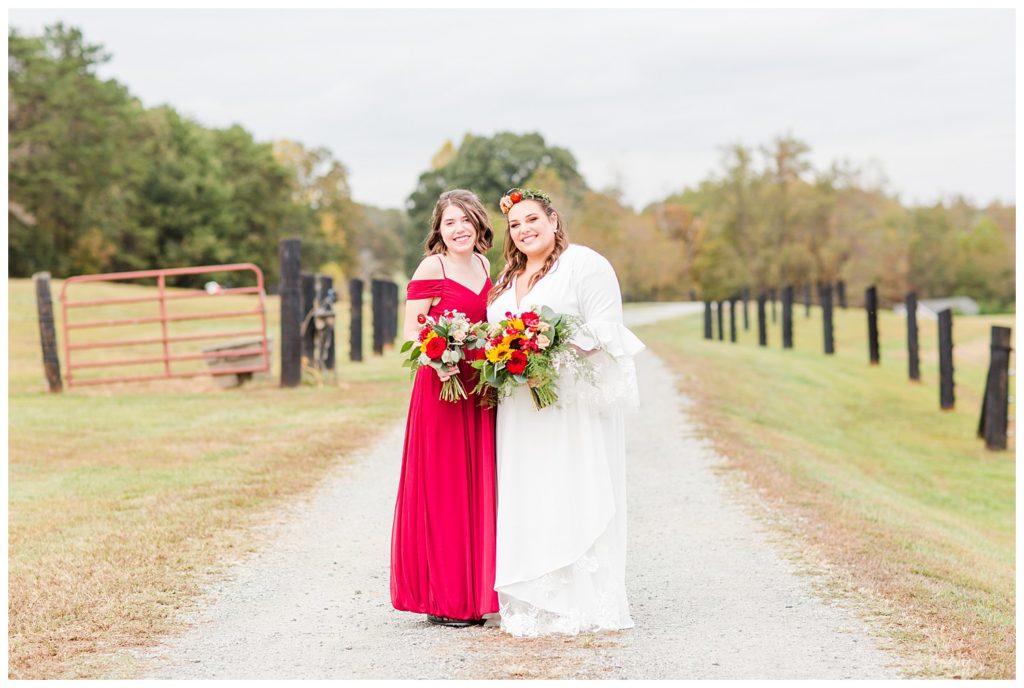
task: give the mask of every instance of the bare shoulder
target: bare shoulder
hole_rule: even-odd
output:
[[[482,261],[485,268],[489,274],[491,266],[489,261],[486,255],[480,254],[478,252],[477,256],[478,255]]]
[[[412,276],[411,280],[418,280],[441,279],[443,275],[440,259],[437,255],[432,255],[424,258],[417,267]]]

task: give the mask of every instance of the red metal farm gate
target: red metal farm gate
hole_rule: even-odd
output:
[[[232,264],[74,276],[65,280],[61,292],[63,337],[67,386],[215,375],[269,372],[270,365],[267,333],[264,282],[262,271],[252,263]],[[73,301],[68,297],[69,289],[78,284],[146,279],[157,279],[157,294]],[[167,291],[167,277],[185,275],[235,273],[249,271],[255,275],[256,286],[251,286],[208,290],[178,289]],[[206,299],[245,294],[258,295],[258,305],[256,309],[226,310],[211,312],[168,313],[168,303],[189,299]],[[93,307],[154,302],[158,308],[156,314],[137,317],[70,322],[69,311]],[[205,331],[182,334],[170,334],[169,324],[191,321],[247,317],[259,317],[259,328],[227,331]],[[118,339],[112,338],[101,341],[75,341],[74,333],[89,329],[121,327],[159,323],[161,336]],[[122,357],[99,360],[75,361],[74,353],[87,350],[108,349],[146,345],[163,347],[161,355],[129,358]],[[85,369],[119,367],[160,363],[164,365],[162,373],[154,374],[75,379],[75,372]],[[206,350],[196,353],[171,353],[171,345],[175,343],[241,337],[251,338],[249,345],[215,351]],[[257,363],[241,363],[212,370],[172,370],[172,362],[216,359],[220,360],[259,356]]]

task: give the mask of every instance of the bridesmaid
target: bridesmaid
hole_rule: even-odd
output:
[[[495,411],[481,407],[472,391],[476,383],[474,370],[464,361],[449,374],[460,374],[469,398],[453,403],[439,399],[442,378],[431,366],[419,367],[412,389],[392,535],[390,591],[393,606],[400,610],[426,614],[431,623],[453,626],[482,624],[484,614],[498,612],[498,600],[494,590],[496,509],[495,500]],[[438,317],[446,310],[459,310],[472,321],[486,320],[486,296],[491,287],[489,261],[482,255],[492,245],[493,231],[485,208],[472,192],[459,189],[443,193],[435,204],[423,259],[408,285],[404,337],[415,341],[420,327],[416,319],[422,314]]]

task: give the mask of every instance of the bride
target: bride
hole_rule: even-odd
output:
[[[622,405],[637,404],[636,375],[632,357],[645,347],[622,323],[622,306],[618,282],[610,262],[590,248],[569,243],[564,223],[546,194],[536,190],[512,189],[500,202],[507,221],[504,254],[507,263],[489,295],[488,320],[494,324],[510,314],[547,306],[559,313],[579,316],[584,324],[571,343],[592,363],[598,384],[578,380],[568,371],[558,381],[558,404],[536,411],[528,389],[521,387],[500,404],[496,418],[497,490],[496,581],[502,629],[516,636],[632,628],[625,588],[626,507],[625,498],[625,445]]]

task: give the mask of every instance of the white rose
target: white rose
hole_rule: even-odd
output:
[[[466,332],[460,329],[453,332],[452,337],[455,341],[460,343],[464,341],[466,337]]]
[[[540,321],[537,326],[538,332],[547,332],[550,328],[550,324],[544,321]]]
[[[546,349],[550,345],[550,341],[546,335],[540,334],[536,337],[536,342],[538,346],[542,349]]]

